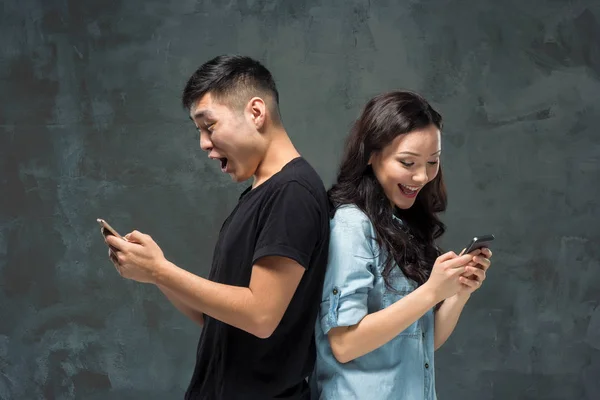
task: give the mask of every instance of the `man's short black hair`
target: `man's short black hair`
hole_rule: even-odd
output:
[[[247,56],[233,55],[220,55],[200,66],[189,79],[183,91],[182,102],[184,108],[190,110],[194,103],[209,93],[224,104],[240,108],[244,106],[252,97],[257,96],[262,97],[270,108],[274,120],[279,120],[279,95],[270,71],[259,62]],[[263,98],[268,96],[270,99]]]

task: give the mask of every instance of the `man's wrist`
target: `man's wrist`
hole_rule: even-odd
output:
[[[157,263],[157,267],[153,269],[152,276],[152,282],[157,286],[164,288],[164,280],[165,276],[168,272],[174,265],[164,258],[161,262]]]

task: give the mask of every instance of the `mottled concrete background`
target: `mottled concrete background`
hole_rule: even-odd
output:
[[[600,3],[596,1],[487,0],[469,1],[282,1],[2,0],[0,16],[0,399],[180,399],[191,374],[199,329],[176,312],[154,287],[121,280],[109,262],[94,218],[103,217],[124,233],[136,229],[152,234],[172,261],[198,274],[206,276],[218,228],[244,187],[232,184],[199,150],[197,135],[178,102],[185,80],[199,64],[220,53],[242,53],[262,59],[275,75],[280,88],[284,122],[300,150],[330,184],[334,177],[344,135],[368,97],[393,88],[415,89],[426,95],[445,116],[444,161],[451,206],[444,218],[449,228],[443,244],[459,251],[474,234],[496,233],[494,264],[484,288],[472,298],[452,339],[438,354],[438,391],[441,399],[600,399],[600,214],[598,206],[600,173]]]

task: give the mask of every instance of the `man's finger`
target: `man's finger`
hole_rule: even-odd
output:
[[[105,239],[106,243],[110,246],[119,251],[120,251],[124,250],[127,246],[128,245],[127,241],[123,240],[112,235],[109,235],[105,237]]]
[[[129,241],[130,239],[132,242],[143,243],[146,241],[144,240],[146,235],[139,231],[133,231],[127,235]]]
[[[109,258],[112,263],[119,273],[120,273],[119,267],[120,267],[118,262],[116,254],[111,250],[109,248],[108,252]]]
[[[145,243],[145,235],[140,232],[136,230],[135,230],[130,233],[128,233],[125,237],[128,241],[136,243],[141,244]]]

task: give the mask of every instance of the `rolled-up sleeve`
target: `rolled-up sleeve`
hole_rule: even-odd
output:
[[[320,312],[321,328],[326,335],[333,327],[356,325],[368,314],[367,299],[369,290],[373,288],[374,277],[371,271],[374,260],[373,250],[371,245],[374,233],[370,222],[364,213],[355,207],[344,207],[337,210],[331,222],[331,226],[328,264],[325,279]]]

